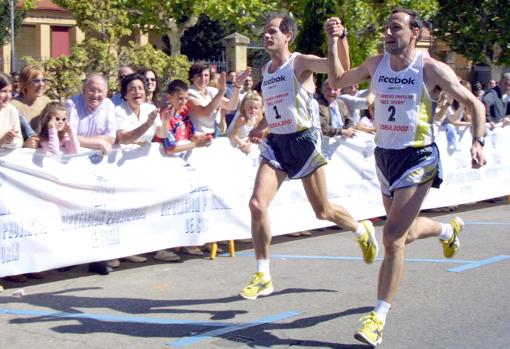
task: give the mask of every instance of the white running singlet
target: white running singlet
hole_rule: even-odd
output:
[[[390,65],[390,54],[386,53],[379,64],[372,80],[372,89],[375,94],[375,119],[377,126],[376,143],[378,147],[386,149],[402,149],[408,147],[422,147],[432,144],[434,140],[432,121],[432,102],[423,80],[423,57],[428,53],[418,51],[409,66],[400,71],[393,71]]]
[[[279,69],[272,73],[268,73],[272,62],[267,63],[263,70],[262,90],[262,94],[264,102],[264,110],[270,133],[281,134],[286,134],[293,133],[305,130],[317,124],[319,118],[318,109],[313,103],[313,92],[308,91],[304,88],[295,75],[293,65],[295,57],[300,54],[295,52],[290,57]]]

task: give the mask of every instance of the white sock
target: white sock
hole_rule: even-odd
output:
[[[381,300],[378,299],[375,306],[374,311],[379,319],[380,320],[384,323],[385,323],[387,315],[391,307],[391,305],[385,301]]]
[[[454,233],[454,232],[453,228],[451,224],[447,223],[448,224],[441,224],[442,228],[441,232],[438,239],[446,241],[450,240]]]
[[[360,223],[358,223],[358,225],[354,233],[355,234],[357,238],[361,237],[366,231],[365,227]]]
[[[270,272],[270,268],[269,259],[258,259],[256,260],[257,268],[257,272],[262,272],[264,275],[264,280],[266,281],[271,279]]]

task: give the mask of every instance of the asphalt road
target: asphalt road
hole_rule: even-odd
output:
[[[247,243],[237,243],[237,257],[220,256],[214,261],[205,258],[184,256],[181,263],[163,263],[152,260],[143,264],[122,263],[119,269],[107,276],[89,274],[85,266],[79,266],[67,272],[49,271],[47,279],[18,284],[0,281],[6,289],[0,294],[0,349],[37,348],[264,348],[368,348],[352,338],[360,317],[372,309],[376,293],[376,283],[380,258],[372,265],[365,265],[359,256],[358,248],[351,233],[327,229],[313,232],[313,236],[300,238],[276,237],[272,247],[271,271],[276,291],[270,296],[251,302],[238,297],[239,290],[248,282],[255,267],[252,246]],[[432,215],[444,222],[458,214],[467,223],[462,234],[460,253],[452,260],[443,259],[438,239],[421,240],[408,247],[404,279],[387,321],[381,348],[403,349],[414,348],[446,348],[450,349],[510,348],[510,204],[501,202],[463,205],[456,212]],[[377,225],[377,237],[381,242],[381,225]]]

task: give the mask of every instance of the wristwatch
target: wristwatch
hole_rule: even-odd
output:
[[[485,144],[485,142],[484,137],[474,137],[473,140],[474,143],[475,141],[479,143],[483,148]]]
[[[348,32],[347,28],[345,26],[344,29],[342,33],[339,37],[339,39],[343,39],[347,36]]]

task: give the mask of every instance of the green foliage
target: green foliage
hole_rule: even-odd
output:
[[[113,43],[120,38],[131,34],[130,21],[130,14],[125,6],[125,0],[51,0],[56,4],[64,8],[68,9],[76,20],[79,28],[90,36],[94,37],[103,42]]]
[[[74,45],[74,51],[80,60],[85,56],[86,62],[84,69],[84,73],[102,73],[105,77],[110,78],[112,75],[116,77],[116,70],[118,66],[117,48],[116,45],[108,42],[104,42],[95,38],[89,38],[78,44]]]
[[[24,60],[29,64],[33,64],[42,68],[45,72],[45,77],[47,81],[45,94],[52,99],[62,101],[80,92],[81,90],[83,74],[83,70],[86,64],[86,58],[80,48],[73,48],[71,56],[61,56],[57,58],[51,58],[41,63],[30,57],[24,57]]]
[[[121,47],[119,55],[119,64],[132,66],[136,68],[141,67],[148,67],[154,70],[161,80],[161,86],[166,86],[168,82],[174,79],[179,79],[187,81],[189,69],[192,65],[185,55],[169,56],[162,51],[154,48],[150,45],[141,46],[130,42],[128,46]]]
[[[223,46],[221,39],[230,34],[233,33],[233,28],[223,21],[211,20],[206,14],[201,14],[196,25],[185,32],[181,39],[182,46],[181,49],[181,53],[185,55],[191,60],[219,60],[222,58]]]
[[[46,94],[51,98],[57,100],[64,100],[81,92],[82,82],[86,75],[92,73],[102,73],[109,81],[109,89],[113,91],[117,86],[116,75],[117,67],[124,64],[136,67],[149,67],[155,70],[162,81],[162,86],[166,86],[169,80],[177,78],[187,80],[187,74],[191,64],[185,56],[179,56],[171,57],[149,45],[144,46],[136,45],[130,42],[128,46],[121,48],[119,55],[111,55],[108,60],[104,60],[97,54],[103,54],[105,51],[102,43],[96,40],[89,40],[78,45],[74,45],[70,56],[61,56],[57,58],[51,58],[41,63],[30,57],[24,57],[28,64],[34,64],[39,66],[44,70],[47,81],[47,87]]]
[[[440,11],[434,19],[435,35],[445,41],[452,49],[477,63],[501,65],[510,65],[510,9],[508,0],[492,0],[478,1],[470,0],[462,1],[440,0]]]
[[[401,7],[412,9],[419,13],[422,18],[426,20],[436,13],[438,5],[436,0],[395,0],[383,1],[373,0],[369,1],[351,0],[345,0],[341,8],[341,17],[350,31],[349,38],[349,42],[351,50],[351,66],[357,66],[370,56],[376,54],[379,48],[378,46],[381,42],[386,21],[394,8]]]
[[[327,45],[326,36],[323,28],[326,20],[331,17],[336,16],[339,11],[338,2],[334,0],[306,0],[305,4],[306,12],[304,12],[301,21],[301,26],[304,30],[298,30],[298,34],[295,45],[299,48],[298,50],[303,53],[323,56],[327,56]]]
[[[9,0],[1,0],[0,3],[0,44],[4,45],[5,44],[11,41],[10,32],[10,13]],[[21,24],[26,13],[23,11],[15,10],[15,16],[14,23],[15,31]]]
[[[53,0],[54,3],[69,10],[77,22],[78,27],[85,33],[86,38],[82,43],[74,45],[72,50],[72,54],[69,58],[75,60],[74,65],[77,69],[81,69],[80,74],[97,73],[101,73],[110,81],[109,88],[113,88],[117,86],[112,77],[116,75],[116,70],[118,66],[118,42],[124,36],[130,35],[132,31],[129,25],[130,21],[130,14],[125,7],[125,0]],[[64,59],[61,60],[52,58],[48,61],[58,66],[64,64]]]
[[[350,46],[351,66],[357,66],[370,56],[376,54],[378,50],[378,45],[382,38],[382,31],[386,21],[393,8],[402,7],[410,8],[418,12],[425,20],[437,12],[438,5],[436,0],[390,0],[386,1],[376,0],[339,0],[335,2],[328,0],[317,2],[311,0],[287,1],[289,7],[299,21],[301,33],[306,33],[307,41],[299,40],[296,49],[303,52],[313,52],[322,56],[326,54],[325,45],[325,39],[322,28],[326,19],[331,16],[338,16],[349,30],[348,42]],[[309,49],[310,45],[314,47],[313,51]]]
[[[146,31],[155,30],[163,34],[168,34],[172,45],[172,55],[180,53],[180,39],[186,30],[196,25],[198,19],[201,14],[206,14],[210,19],[225,21],[231,24],[232,31],[237,31],[242,34],[251,35],[251,32],[260,21],[261,16],[267,12],[276,9],[278,5],[278,1],[250,0],[147,0],[142,1],[136,0],[125,0],[127,6],[132,13],[136,13],[136,16],[131,16],[132,24],[139,25]]]
[[[10,42],[11,40],[10,12],[9,0],[0,0],[0,46]],[[28,9],[32,7],[32,1],[27,1],[21,9],[17,8],[14,9],[14,27],[15,35],[17,30],[20,26],[26,15]],[[17,0],[13,2],[16,4]]]

